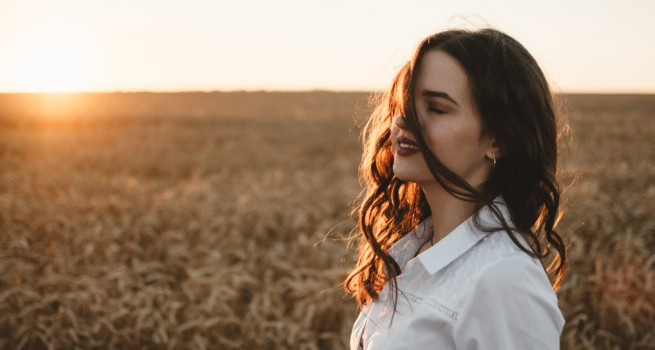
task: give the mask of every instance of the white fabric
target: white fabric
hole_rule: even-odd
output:
[[[393,297],[388,283],[381,292],[378,300],[363,307],[353,327],[350,343],[350,349],[465,349],[469,350],[559,349],[559,338],[565,321],[557,305],[557,299],[541,263],[518,248],[504,231],[489,234],[481,232],[476,228],[471,217],[436,244],[414,258],[420,246],[431,236],[432,222],[429,218],[393,245],[389,251],[401,268],[401,274],[396,278],[398,289],[396,311],[393,313]],[[481,222],[488,227],[501,227],[491,216],[488,207],[480,211]],[[510,218],[501,202],[500,207],[506,219]]]

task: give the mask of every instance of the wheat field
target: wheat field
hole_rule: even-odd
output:
[[[361,149],[358,142],[358,123],[369,111],[369,93],[311,92],[126,93],[61,95],[0,95],[0,349],[344,349],[358,308],[339,286],[355,257],[346,240],[355,223],[349,212],[360,189],[356,175]],[[562,337],[562,349],[655,349],[655,95],[570,95],[560,97],[566,104],[573,138],[562,158],[563,180],[578,179],[567,191],[567,211],[559,228],[570,239],[570,269],[558,297],[567,322]]]

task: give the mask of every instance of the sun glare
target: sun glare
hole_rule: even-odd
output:
[[[50,32],[26,38],[14,47],[13,62],[11,62],[11,74],[16,85],[21,91],[30,92],[73,92],[85,90],[89,87],[91,73],[89,53],[84,46],[75,36],[65,33]]]

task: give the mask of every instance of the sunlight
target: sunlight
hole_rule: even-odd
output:
[[[89,87],[91,68],[89,54],[83,44],[68,32],[47,31],[27,38],[14,48],[11,74],[19,90],[29,92],[71,92],[84,90]]]

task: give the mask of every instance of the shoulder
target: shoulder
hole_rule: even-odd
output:
[[[534,258],[516,246],[506,232],[495,232],[482,241],[478,248],[477,254],[482,256],[478,258],[482,266],[479,271],[478,277],[472,287],[472,294],[485,295],[489,297],[497,297],[522,296],[519,300],[530,300],[524,296],[540,298],[556,306],[557,298],[542,263],[538,259]],[[520,243],[526,244],[521,237],[517,237]]]
[[[492,348],[516,349],[525,348],[557,348],[559,344],[559,336],[563,327],[564,320],[557,304],[557,298],[545,271],[540,262],[519,249],[511,249],[503,244],[505,248],[493,255],[482,269],[472,286],[467,299],[461,310],[456,332],[460,342],[472,348],[487,349],[481,343],[487,344]],[[490,237],[485,243],[510,240],[509,238]],[[498,232],[491,236],[507,234]]]
[[[521,251],[514,255],[505,257],[495,261],[482,270],[473,290],[488,295],[521,295],[525,294],[530,295],[538,294],[556,304],[557,300],[547,275],[544,269],[539,261],[531,257],[526,253]]]

